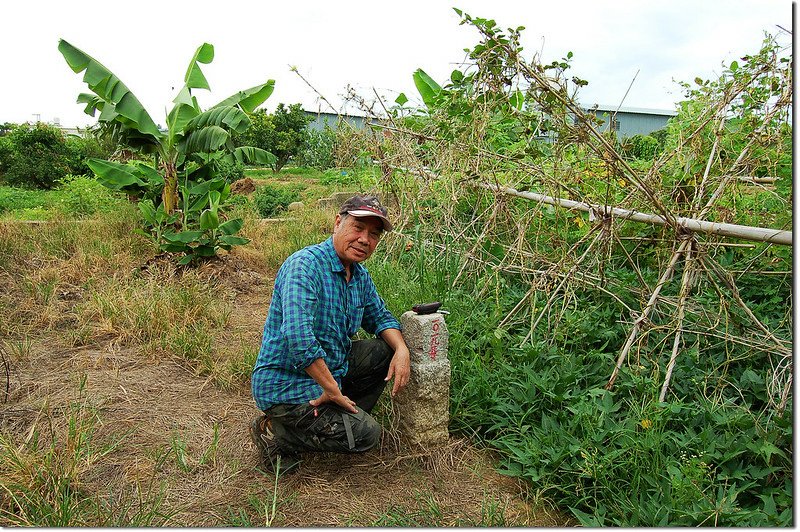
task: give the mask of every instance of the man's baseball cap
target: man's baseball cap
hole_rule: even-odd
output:
[[[365,195],[355,195],[344,202],[339,211],[339,214],[347,214],[357,217],[367,217],[372,216],[380,218],[382,221],[384,231],[392,231],[393,225],[390,221],[387,216],[388,211],[375,196]]]

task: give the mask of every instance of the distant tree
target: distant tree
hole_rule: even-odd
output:
[[[277,172],[288,163],[291,158],[299,155],[307,145],[309,137],[306,127],[312,118],[303,111],[300,104],[293,104],[287,107],[281,102],[273,114],[268,114],[263,109],[250,114],[252,125],[243,135],[237,137],[237,143],[260,148],[273,154],[276,159],[271,165],[273,171]]]

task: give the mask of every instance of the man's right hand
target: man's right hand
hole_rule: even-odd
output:
[[[324,391],[319,398],[309,401],[309,405],[316,407],[328,402],[332,402],[346,410],[354,413],[358,412],[354,401],[350,400],[347,396],[343,395],[337,387],[337,394],[334,394]]]

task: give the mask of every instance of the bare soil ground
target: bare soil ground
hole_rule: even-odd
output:
[[[361,455],[308,454],[298,472],[280,478],[274,491],[275,478],[259,470],[256,450],[248,435],[248,423],[258,412],[250,396],[249,385],[241,384],[223,390],[197,374],[181,359],[147,359],[133,346],[120,346],[113,342],[72,349],[63,335],[52,333],[33,339],[28,357],[14,361],[10,399],[0,407],[0,429],[25,438],[35,430],[63,435],[70,405],[80,404],[95,420],[94,449],[119,442],[110,452],[84,462],[80,488],[89,493],[106,495],[138,493],[143,506],[154,506],[159,493],[163,494],[162,510],[174,513],[167,526],[284,526],[288,527],[396,525],[403,526],[558,526],[566,521],[556,513],[532,505],[525,497],[525,488],[514,480],[494,472],[491,454],[474,448],[468,441],[453,436],[447,446],[422,452],[406,449],[391,430],[385,433],[381,447]],[[218,349],[225,349],[225,342],[243,342],[257,348],[269,301],[272,279],[239,264],[220,273],[235,296],[232,315]]]

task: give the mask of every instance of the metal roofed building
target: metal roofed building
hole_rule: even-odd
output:
[[[337,129],[341,121],[347,122],[356,129],[364,129],[368,123],[373,121],[374,119],[362,113],[350,110],[345,114],[339,114],[331,112],[315,111],[311,111],[304,109],[305,113],[313,118],[306,128],[310,130],[321,131],[328,127],[333,130]]]
[[[645,135],[664,128],[671,117],[677,116],[677,111],[629,107],[622,107],[606,105],[597,105],[584,109],[588,113],[592,113],[603,122],[599,129],[602,133],[610,128],[616,132],[619,139],[629,138],[635,135]]]
[[[664,128],[672,117],[677,116],[678,112],[668,110],[601,105],[583,108],[586,113],[593,114],[603,123],[598,128],[600,132],[607,131],[610,127],[616,132],[619,139],[629,138],[637,134],[645,135]],[[303,110],[314,119],[308,124],[307,129],[320,131],[327,127],[336,130],[341,121],[345,121],[357,129],[363,129],[370,123],[376,122],[376,118],[367,116],[363,112],[350,110],[345,113],[338,114],[332,112]],[[555,140],[546,135],[539,139],[551,142]]]

